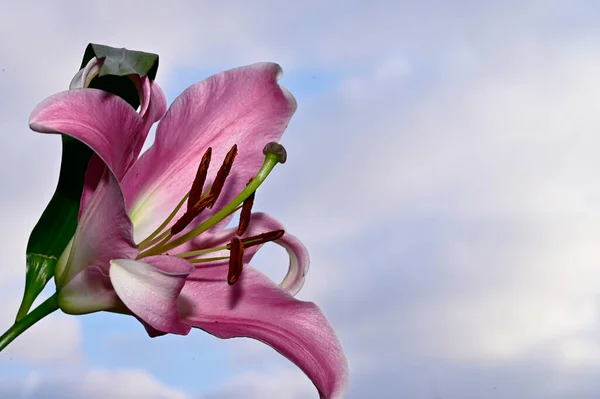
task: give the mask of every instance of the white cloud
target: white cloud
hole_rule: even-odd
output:
[[[69,375],[63,375],[32,373],[22,382],[5,382],[0,389],[0,394],[4,397],[19,399],[39,398],[44,399],[77,399],[81,398],[100,399],[109,397],[123,399],[187,399],[187,395],[181,391],[167,386],[144,371],[138,370],[114,370],[92,369],[85,372],[76,372]]]
[[[309,110],[319,116],[312,122],[304,121],[300,130],[313,132],[309,139],[318,137],[299,158],[319,160],[319,168],[303,167],[298,191],[285,198],[284,181],[276,194],[291,203],[279,210],[291,231],[307,241],[313,262],[302,297],[319,301],[338,327],[356,378],[409,362],[425,362],[430,369],[450,363],[465,365],[513,364],[541,357],[548,369],[539,373],[567,376],[581,371],[583,366],[598,365],[598,290],[600,278],[597,256],[600,179],[598,158],[600,118],[599,52],[576,35],[566,38],[547,37],[520,22],[518,30],[505,34],[501,43],[497,32],[471,42],[474,58],[464,61],[465,70],[446,69],[430,76],[426,66],[412,66],[410,74],[381,83],[379,67],[341,83],[338,95],[316,100]],[[551,393],[556,396],[587,385],[581,381]],[[356,87],[365,92],[363,97],[347,94],[360,92]],[[527,397],[524,387],[516,397]]]
[[[240,373],[230,380],[225,383],[223,389],[217,393],[201,397],[207,399],[233,399],[237,398],[254,399],[272,398],[283,399],[302,399],[313,398],[317,396],[316,389],[310,382],[299,379],[296,372],[292,371],[273,370],[270,372],[262,373],[250,371]]]

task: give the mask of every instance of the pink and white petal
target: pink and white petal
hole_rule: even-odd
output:
[[[147,333],[150,338],[155,338],[161,336],[167,335],[168,333],[156,329],[151,326],[143,320],[140,318],[134,315],[143,326],[145,329]]]
[[[182,259],[165,255],[145,258],[141,261],[126,259],[118,259],[111,261],[110,278],[114,288],[120,298],[130,311],[154,329],[164,332],[187,335],[191,328],[180,320],[178,308],[178,297],[185,283],[185,279],[194,268],[190,263]]]
[[[280,285],[285,290],[292,295],[296,295],[300,291],[304,284],[306,275],[309,269],[310,261],[307,249],[299,239],[294,236],[289,234],[286,232],[284,236],[274,242],[286,249],[289,257],[289,264],[287,273]]]
[[[143,94],[142,108],[139,112],[143,119],[143,125],[142,129],[136,138],[133,147],[132,164],[137,160],[152,124],[161,118],[166,111],[166,99],[160,87],[146,76],[142,78],[140,83]],[[90,161],[87,168],[81,200],[80,209],[80,215],[82,214],[101,177],[104,172],[105,164],[98,155],[94,155]],[[128,170],[131,165],[129,165],[125,168]]]
[[[158,84],[147,77],[147,76],[141,77],[142,101],[140,108],[140,115],[144,120],[148,120],[151,124],[161,119],[164,115],[167,109],[167,103],[164,93]]]
[[[71,82],[69,86],[69,90],[84,88],[88,87],[88,86],[95,75],[98,73],[104,62],[104,59],[100,59],[96,57],[93,57],[84,68],[80,69],[74,77]]]
[[[289,260],[288,271],[280,286],[292,295],[296,295],[301,289],[305,281],[305,277],[308,272],[310,264],[309,254],[306,248],[300,240],[287,232],[279,239],[273,242],[283,247],[288,252]],[[251,236],[274,230],[285,230],[283,224],[276,219],[265,213],[253,213],[250,222],[249,230],[245,236]],[[263,245],[258,245],[244,250],[244,262],[249,263],[252,257]]]
[[[122,99],[114,95],[95,89],[77,89],[59,93],[48,98],[39,104],[32,113],[30,119],[30,129],[41,133],[64,134],[73,137],[90,147],[107,165],[119,180],[123,177],[128,168],[135,160],[134,147],[142,128],[142,119],[132,107]]]
[[[66,313],[71,314],[85,314],[100,311],[105,311],[124,312],[126,309],[113,288],[108,276],[104,274],[101,268],[96,266],[90,266],[78,274],[61,289],[58,294],[59,307]]]
[[[99,183],[103,175],[107,172],[105,163],[98,155],[94,154],[91,158],[86,169],[80,202],[79,214],[79,218],[81,218]]]
[[[226,154],[234,144],[238,144],[238,154],[219,200],[212,210],[205,210],[202,217],[205,218],[216,211],[240,192],[259,169],[265,159],[262,150],[267,143],[279,140],[296,108],[296,103],[291,94],[277,83],[282,71],[277,64],[261,63],[222,72],[190,87],[177,98],[159,124],[154,144],[129,171],[123,181],[124,192],[136,226],[136,241],[142,240],[160,224],[190,189],[200,160],[208,147],[212,147],[212,162],[206,184],[210,185]],[[224,227],[228,221],[224,221],[220,226]]]
[[[238,282],[231,287],[226,283],[227,267],[216,267],[197,268],[188,278],[180,298],[180,310],[183,320],[193,326],[204,330],[220,338],[249,337],[262,341],[296,364],[313,382],[321,394],[321,398],[333,399],[342,397],[346,387],[348,371],[347,362],[341,346],[330,324],[319,308],[313,303],[296,300],[259,271],[250,266],[246,266]]]
[[[286,232],[283,237],[273,242],[283,247],[287,251],[289,258],[288,271],[280,286],[292,295],[296,295],[301,289],[303,285],[310,266],[309,254],[306,248],[298,238]],[[237,236],[237,227],[215,232],[208,236],[203,235],[179,248],[176,252],[184,252],[213,247],[217,247],[227,245],[230,241],[232,237]],[[283,225],[279,221],[265,213],[258,212],[252,213],[249,226],[247,230],[241,238],[249,237],[276,230],[285,230]],[[244,250],[244,263],[249,263],[263,245],[255,245]],[[225,250],[208,254],[204,257],[218,257],[229,256],[229,251]],[[229,263],[227,259],[223,260],[199,264],[200,267]]]
[[[143,120],[143,126],[140,133],[137,137],[133,148],[134,154],[134,160],[137,160],[145,142],[152,125],[163,117],[167,109],[167,105],[166,98],[162,90],[158,84],[151,80],[146,76],[141,78],[141,83],[142,100],[140,108],[140,115]]]
[[[79,273],[89,266],[99,266],[107,275],[110,260],[117,258],[135,258],[139,252],[132,238],[133,228],[125,207],[123,195],[118,182],[112,174],[107,171],[101,180],[79,221],[70,249],[68,260],[57,264],[56,272],[58,289],[61,289]]]

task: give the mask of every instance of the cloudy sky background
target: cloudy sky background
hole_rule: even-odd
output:
[[[256,208],[273,214],[308,245],[313,263],[300,298],[317,302],[328,315],[348,354],[351,373],[347,398],[484,399],[579,399],[600,397],[600,30],[600,8],[596,1],[341,1],[169,2],[0,1],[0,209],[2,254],[0,329],[5,330],[13,320],[23,288],[25,244],[31,230],[54,190],[60,159],[60,139],[28,132],[29,111],[42,99],[66,88],[89,41],[161,54],[158,80],[171,101],[187,86],[218,71],[259,61],[277,61],[285,70],[281,82],[296,96],[300,107],[283,139],[290,161],[275,171],[257,197]],[[57,313],[37,324],[0,355],[0,397],[20,398],[309,399],[318,397],[308,378],[269,348],[248,339],[222,341],[196,330],[186,337],[148,338],[136,320],[106,313],[74,318]],[[285,251],[266,247],[255,262],[276,280],[284,275]]]

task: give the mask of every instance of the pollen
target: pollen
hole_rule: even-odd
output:
[[[242,208],[240,213],[240,217],[237,231],[237,235],[239,236],[243,235],[246,231],[250,223],[251,216],[251,212],[255,197],[255,191],[243,202]],[[253,180],[251,179],[248,184]]]
[[[230,249],[229,267],[228,272],[227,280],[229,285],[232,285],[236,283],[241,275],[243,268],[243,261],[244,247],[242,241],[239,237],[232,237],[229,245]]]
[[[171,234],[174,235],[180,232],[192,222],[194,218],[198,216],[203,210],[207,208],[209,204],[211,204],[214,199],[214,195],[208,195],[208,196],[201,198],[196,204],[190,207],[188,204],[188,210],[184,214],[171,228]]]
[[[191,211],[192,207],[200,200],[203,190],[203,187],[206,180],[207,174],[211,159],[212,149],[211,147],[208,147],[202,158],[200,163],[194,180],[191,188],[190,193],[188,200],[187,206],[187,210]]]
[[[267,232],[261,234],[250,237],[245,238],[243,241],[244,247],[247,248],[258,245],[261,245],[273,241],[277,240],[285,234],[285,230],[275,230]],[[229,249],[231,244],[226,247]]]
[[[212,203],[207,207],[212,208],[216,202],[221,192],[227,178],[230,173],[233,163],[237,154],[237,146],[235,143],[230,150],[226,155],[224,160],[214,180],[210,190],[209,194],[215,197]]]

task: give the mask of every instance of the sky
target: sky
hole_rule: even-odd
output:
[[[32,133],[26,124],[32,108],[47,96],[66,89],[89,42],[159,53],[161,58],[157,80],[171,102],[184,88],[221,70],[261,61],[277,61],[283,68],[282,84],[292,92],[300,105],[282,141],[288,151],[288,162],[271,175],[257,197],[255,209],[271,213],[308,246],[312,265],[299,298],[316,302],[330,319],[347,354],[351,373],[346,399],[583,399],[600,397],[600,140],[600,7],[593,1],[336,1],[213,1],[144,2],[12,1],[0,0],[0,206],[2,262],[0,277],[0,330],[8,329],[17,310],[24,283],[25,247],[30,232],[54,191],[60,163],[60,139]],[[220,340],[197,330],[185,337],[148,338],[136,319],[105,313],[74,317],[57,313],[38,323],[0,354],[0,397],[7,398],[310,399],[319,397],[309,380],[293,365],[266,346],[248,339]],[[267,245],[253,262],[275,280],[285,274],[285,251]]]

